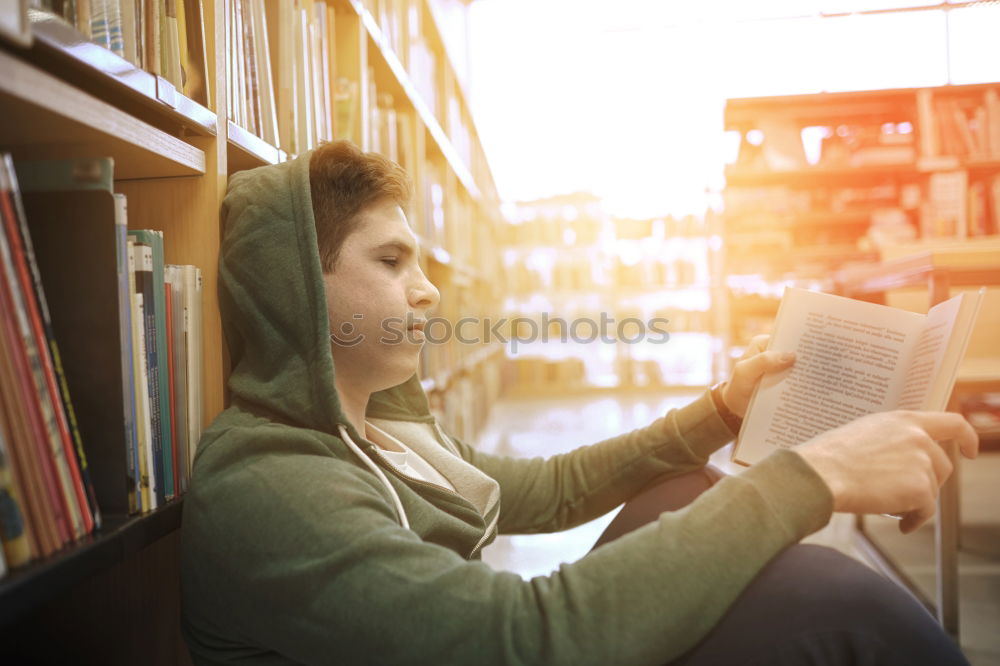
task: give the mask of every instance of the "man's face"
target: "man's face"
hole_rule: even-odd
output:
[[[418,368],[419,352],[423,342],[422,322],[439,301],[439,292],[427,279],[419,265],[417,241],[401,208],[390,200],[376,203],[361,211],[358,228],[346,238],[332,272],[324,275],[333,357],[338,379],[372,392],[397,385],[410,377]]]

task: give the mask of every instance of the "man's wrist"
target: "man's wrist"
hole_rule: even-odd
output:
[[[722,396],[722,392],[726,382],[719,382],[710,389],[712,399],[717,411],[730,430],[734,435],[738,434],[742,424],[743,419],[728,408]]]

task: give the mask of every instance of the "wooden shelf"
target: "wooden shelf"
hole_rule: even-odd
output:
[[[227,124],[227,156],[228,170],[230,174],[240,171],[270,164],[275,164],[287,160],[287,153],[269,144],[259,137],[229,120]]]
[[[858,211],[830,212],[809,211],[805,212],[781,214],[757,213],[726,213],[725,218],[727,235],[733,232],[748,233],[759,231],[789,230],[804,227],[848,226],[854,225],[869,224],[874,211],[864,210]]]
[[[916,89],[898,89],[739,98],[728,99],[724,114],[724,124],[726,131],[753,128],[764,118],[771,119],[778,118],[804,124],[827,125],[861,121],[868,122],[899,122],[901,115],[915,115],[916,110],[915,103]]]
[[[30,9],[29,14],[35,43],[29,57],[47,65],[43,68],[53,70],[78,86],[85,87],[88,82],[99,89],[93,92],[104,98],[107,93],[118,93],[160,115],[170,123],[199,135],[212,136],[216,134],[216,114],[201,104],[183,95],[164,79],[138,68],[110,51],[89,41],[78,31],[59,17],[38,9]]]
[[[61,80],[4,52],[0,52],[0,70],[5,74],[0,80],[0,144],[20,158],[58,158],[106,155],[114,158],[116,180],[205,174],[205,157],[203,151],[73,87]]]
[[[10,572],[0,581],[0,627],[56,598],[75,584],[111,567],[138,552],[148,545],[179,528],[181,524],[183,500],[178,499],[145,515],[133,517],[105,516],[102,528],[50,557],[27,565]]]
[[[459,181],[471,197],[477,200],[481,199],[482,195],[469,167],[462,160],[447,135],[414,85],[404,66],[392,49],[373,16],[363,6],[360,0],[349,0],[350,7],[358,14],[372,44],[375,48],[369,50],[369,55],[377,54],[379,61],[371,64],[384,66],[391,75],[394,85],[398,87],[397,94],[401,93],[409,101],[420,118],[438,151],[442,154]]]
[[[874,183],[889,182],[906,182],[919,180],[923,175],[912,162],[907,164],[854,167],[808,167],[796,170],[769,170],[749,168],[737,165],[727,165],[725,171],[727,187],[782,185],[813,188],[822,187],[868,186]]]
[[[777,118],[807,125],[827,126],[853,122],[877,123],[884,122],[899,122],[901,118],[908,116],[915,120],[917,88],[888,89],[737,98],[727,100],[724,116],[725,130],[736,130],[753,128],[764,118],[773,119]],[[948,85],[934,89],[936,94],[955,95],[979,94],[996,84],[982,84]]]

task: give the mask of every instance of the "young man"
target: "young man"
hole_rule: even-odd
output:
[[[182,530],[183,627],[195,664],[497,664],[966,663],[927,613],[897,587],[833,550],[793,544],[826,524],[832,511],[901,513],[906,531],[927,520],[951,464],[935,440],[956,440],[966,455],[975,455],[976,438],[966,422],[954,414],[901,412],[866,417],[790,451],[780,451],[737,476],[697,484],[709,455],[728,441],[758,378],[793,361],[753,348],[724,386],[634,432],[548,459],[512,459],[481,454],[444,432],[431,414],[416,374],[424,320],[439,298],[419,267],[417,242],[401,209],[410,195],[405,173],[383,158],[338,141],[276,166],[235,174],[224,204],[225,232],[220,261],[220,306],[232,361],[231,406],[216,419],[199,444]],[[611,536],[581,560],[529,581],[484,565],[479,553],[499,533],[552,533],[590,520],[628,501]]]

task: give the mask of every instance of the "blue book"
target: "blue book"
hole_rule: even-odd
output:
[[[158,430],[160,445],[159,453],[162,472],[162,482],[158,487],[163,487],[163,499],[169,501],[175,496],[173,462],[173,440],[170,405],[172,400],[169,382],[168,351],[165,293],[165,263],[162,231],[150,230],[129,230],[129,235],[133,237],[137,243],[151,247],[153,256],[152,277],[152,312],[155,337],[146,340],[155,340],[155,344],[147,346],[147,358],[151,346],[155,352],[155,363],[150,363],[150,393],[153,404],[154,430]],[[147,296],[147,315],[150,301]]]

